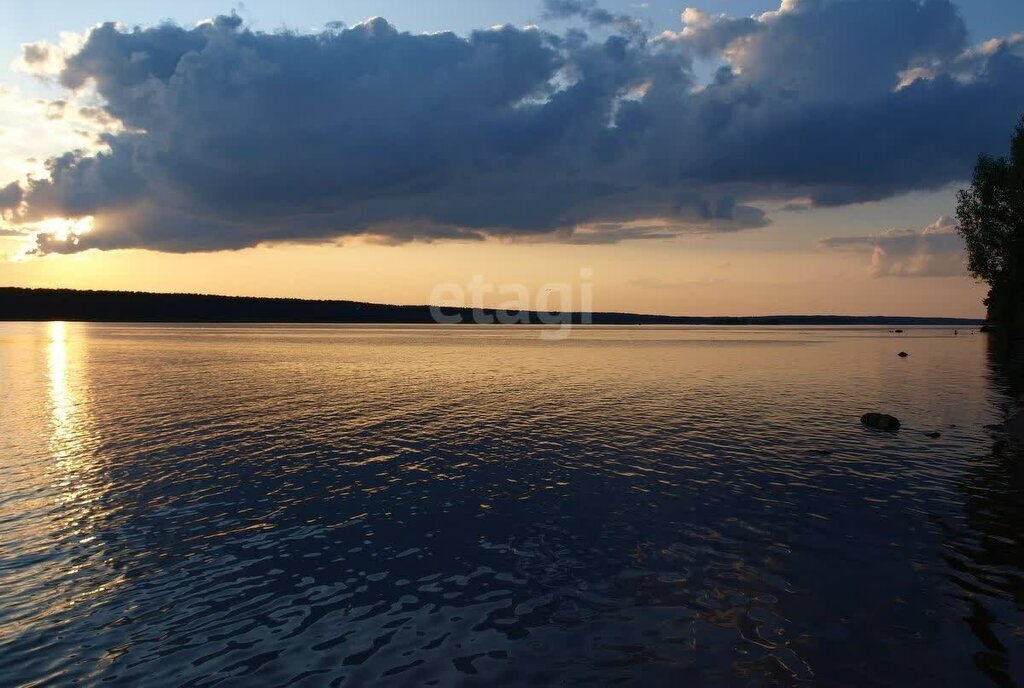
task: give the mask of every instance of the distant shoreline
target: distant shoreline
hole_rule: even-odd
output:
[[[434,324],[429,305],[395,305],[339,300],[222,296],[218,295],[0,287],[0,321],[52,321],[173,323],[388,324]],[[974,327],[984,324],[984,319],[900,316],[779,315],[753,316],[679,316],[610,312],[545,314],[530,310],[522,314],[526,324],[544,324],[556,316],[574,324],[619,325],[868,325],[881,326],[918,325]],[[446,308],[444,314],[460,316],[468,325],[474,322],[472,308]],[[495,316],[495,309],[482,309],[485,316]]]

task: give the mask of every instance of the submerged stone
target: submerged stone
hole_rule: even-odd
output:
[[[887,432],[896,432],[900,429],[901,425],[899,420],[893,416],[880,413],[866,413],[861,418],[861,423],[866,426]]]

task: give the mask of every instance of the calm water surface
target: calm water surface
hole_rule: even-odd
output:
[[[743,328],[577,328],[566,341],[543,340],[536,329],[491,327],[198,326],[0,323],[0,684],[174,686],[559,685],[1024,685],[1024,464],[982,426],[1002,420],[1008,388],[981,335],[952,336],[951,330]],[[866,430],[857,419],[871,409],[894,413],[905,423],[898,436]]]

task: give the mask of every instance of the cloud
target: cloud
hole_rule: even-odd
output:
[[[23,59],[28,64],[34,65],[48,61],[50,58],[51,49],[49,45],[45,43],[39,43],[37,44],[27,44],[23,46]]]
[[[979,72],[983,70],[990,59],[1001,54],[1024,59],[1024,33],[1015,33],[1005,37],[990,39],[979,45],[963,51],[948,63],[936,65],[918,65],[907,69],[901,75],[901,87],[909,84],[918,79],[932,80],[945,73],[965,83],[972,81]]]
[[[63,105],[30,96],[13,88],[0,86],[0,120],[3,124],[2,137],[3,145],[0,151],[0,212],[17,206],[29,185],[26,180],[31,176],[44,179],[49,175],[44,161],[49,157],[61,155],[70,150],[79,150],[86,155],[91,155],[107,147],[96,137],[119,130],[119,125],[111,119],[101,123],[78,114],[78,110],[91,96],[87,89],[67,96]],[[11,203],[12,198],[17,198],[17,202]],[[6,218],[13,222],[17,218]]]
[[[111,23],[94,28],[76,50],[61,53],[60,83],[70,92],[62,115],[94,124],[117,122],[120,128],[102,130],[99,148],[68,147],[48,161],[44,175],[22,180],[18,221],[27,225],[49,217],[93,217],[92,232],[68,239],[40,235],[41,253],[136,247],[178,252],[234,249],[275,242],[319,242],[360,235],[391,244],[410,240],[499,238],[593,243],[757,228],[771,222],[761,208],[845,205],[941,186],[967,176],[978,151],[1000,151],[1024,101],[1024,62],[1013,40],[972,48],[959,12],[947,0],[786,0],[777,11],[739,19],[686,10],[680,30],[652,37],[585,0],[547,1],[547,16],[583,19],[601,28],[597,39],[572,28],[561,34],[538,28],[499,27],[466,35],[402,33],[383,19],[313,33],[252,31],[233,15],[188,28],[168,23],[130,30]],[[693,63],[708,56],[724,63],[710,83],[700,83]],[[91,88],[98,95],[95,104],[73,103]]]
[[[710,57],[719,54],[740,39],[758,32],[762,29],[763,24],[753,17],[733,18],[723,14],[712,15],[692,7],[684,10],[681,17],[684,27],[680,35],[695,51],[700,57]]]
[[[58,100],[54,101],[46,102],[46,118],[52,120],[57,119],[61,119],[64,117],[64,113],[67,103],[65,100]]]
[[[109,126],[118,123],[115,119],[108,114],[102,108],[94,106],[83,106],[78,109],[78,115],[86,120],[93,121],[103,126]]]
[[[787,92],[798,100],[852,102],[888,95],[900,81],[899,72],[917,66],[942,64],[951,61],[966,48],[967,30],[956,7],[945,0],[788,0],[778,10],[753,18],[714,17],[690,8],[684,12],[681,38],[704,53],[724,52],[733,70],[742,73],[744,81]]]
[[[544,0],[544,18],[549,19],[565,19],[580,18],[597,27],[603,27],[612,26],[628,32],[638,32],[642,30],[641,22],[631,16],[623,14],[614,14],[600,7],[595,0]]]
[[[683,163],[688,173],[709,181],[743,182],[763,188],[774,186],[819,206],[834,206],[883,199],[913,190],[931,190],[967,177],[978,152],[1001,150],[1024,105],[1024,59],[1010,50],[992,50],[966,68],[963,56],[977,52],[966,44],[967,30],[956,7],[944,0],[788,0],[778,10],[753,18],[734,19],[687,11],[684,31],[659,37],[659,42],[690,47],[696,53],[714,52],[724,57],[727,67],[712,84],[689,100],[679,99],[679,110],[694,112],[690,129],[704,134],[703,146],[659,131],[666,141],[685,143],[689,147],[665,146],[666,165]],[[926,68],[932,78],[907,81],[908,70]]]
[[[61,32],[59,44],[55,44],[45,41],[40,41],[22,44],[20,56],[11,64],[13,69],[45,79],[53,78],[60,74],[65,65],[65,60],[67,56],[75,53],[81,48],[84,38],[81,34],[70,32]]]
[[[865,251],[870,250],[872,254],[868,274],[873,277],[934,277],[961,276],[966,274],[966,256],[963,242],[952,219],[942,216],[921,231],[898,229],[891,229],[876,235],[853,237],[832,237],[819,242],[826,248],[842,250]]]
[[[21,188],[15,181],[0,189],[0,210],[6,210],[16,207],[21,201],[23,193]]]

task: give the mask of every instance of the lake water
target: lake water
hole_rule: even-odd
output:
[[[1008,385],[983,336],[942,329],[908,329],[903,336],[869,328],[576,328],[566,341],[545,340],[531,327],[230,326],[0,323],[0,685],[358,686],[371,685],[1010,685],[1024,681],[1024,463],[982,426],[1002,420]],[[902,432],[889,436],[860,426],[860,414],[875,409],[901,417]]]

